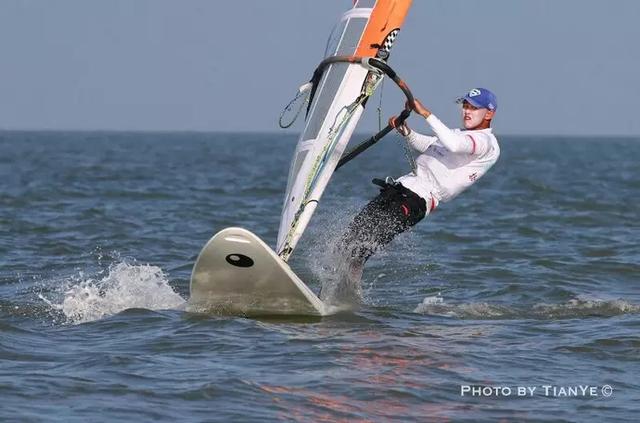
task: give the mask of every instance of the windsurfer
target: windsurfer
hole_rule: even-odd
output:
[[[411,147],[420,154],[416,157],[416,170],[395,180],[388,178],[384,181],[375,178],[373,182],[380,186],[380,193],[357,214],[339,243],[340,255],[349,261],[350,278],[360,278],[365,261],[396,236],[418,223],[441,203],[449,201],[471,186],[492,167],[499,157],[500,151],[497,140],[492,132],[491,123],[497,108],[497,97],[489,90],[475,87],[457,101],[461,104],[462,129],[449,129],[417,99],[409,106],[426,120],[436,136],[427,136],[412,130],[405,124],[396,125],[395,117],[390,120],[391,125],[406,139]]]

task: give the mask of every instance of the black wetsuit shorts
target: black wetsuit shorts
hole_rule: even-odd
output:
[[[377,251],[389,243],[397,235],[405,231],[420,221],[425,217],[427,209],[426,201],[415,193],[396,182],[386,182],[375,178],[372,182],[381,187],[379,195],[366,205],[358,214],[350,224],[339,245],[340,251],[347,259],[360,261],[363,263]]]

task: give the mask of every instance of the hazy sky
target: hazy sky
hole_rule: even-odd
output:
[[[321,60],[329,33],[343,11],[352,6],[349,0],[0,0],[0,129],[64,129],[276,131],[280,111]],[[640,1],[634,0],[414,0],[410,14],[393,50],[390,62],[421,100],[452,127],[460,123],[454,98],[473,86],[484,86],[497,92],[500,107],[493,126],[502,134],[640,134]],[[384,115],[396,113],[403,103],[391,84],[384,85]],[[364,132],[376,129],[377,95],[357,131]]]

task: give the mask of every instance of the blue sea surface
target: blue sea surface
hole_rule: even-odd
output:
[[[360,310],[322,318],[245,318],[185,312],[191,269],[201,248],[215,232],[229,226],[243,226],[274,246],[289,165],[297,137],[289,134],[227,133],[3,132],[0,140],[0,420],[25,422],[146,421],[636,421],[640,394],[640,177],[640,138],[501,137],[502,157],[492,170],[467,192],[444,205],[367,264],[362,283],[364,304]],[[391,136],[336,172],[291,263],[294,270],[318,292],[329,250],[351,218],[377,191],[371,178],[401,175],[409,170],[399,140]]]

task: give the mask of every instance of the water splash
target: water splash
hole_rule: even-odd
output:
[[[353,204],[334,209],[330,215],[321,215],[317,216],[318,223],[311,228],[310,233],[302,249],[299,247],[298,251],[302,253],[303,267],[310,271],[314,279],[320,282],[320,297],[327,305],[340,311],[354,309],[363,301],[362,274],[361,269],[351,269],[335,248],[339,242],[350,221],[361,207],[358,202]]]
[[[78,324],[97,320],[120,312],[130,308],[141,308],[153,310],[179,308],[185,304],[185,300],[169,285],[167,276],[158,266],[130,264],[126,262],[121,262],[108,267],[107,275],[100,279],[89,278],[85,279],[82,273],[68,281],[58,292],[62,292],[64,298],[58,303],[39,294],[39,298],[49,305],[52,309],[63,313],[67,323]]]
[[[610,317],[619,315],[640,313],[640,305],[633,304],[621,299],[609,300],[584,297],[577,297],[564,303],[556,304],[539,303],[529,307],[516,307],[485,303],[447,304],[442,297],[427,297],[415,308],[414,312],[423,314],[464,319],[537,319],[542,320],[565,319],[588,317]]]
[[[362,266],[352,266],[343,260],[335,259],[333,267],[323,276],[322,283],[322,289],[320,295],[320,299],[326,304],[335,308],[345,310],[350,310],[357,309],[363,301],[362,274],[363,271]]]
[[[396,255],[410,262],[418,256],[424,257],[424,250],[411,230],[397,236],[391,244],[382,248],[372,239],[361,241],[356,245],[351,245],[350,248],[377,250],[365,267],[344,257],[344,253],[337,248],[354,217],[366,203],[358,199],[330,208],[331,212],[316,216],[316,223],[309,229],[310,236],[303,238],[302,247],[298,246],[297,255],[303,262],[302,267],[310,271],[314,280],[319,281],[321,286],[320,297],[326,305],[333,306],[342,311],[356,309],[362,304],[375,305],[381,300],[372,295],[377,282],[384,274],[368,272],[373,263],[393,257],[396,262]]]

